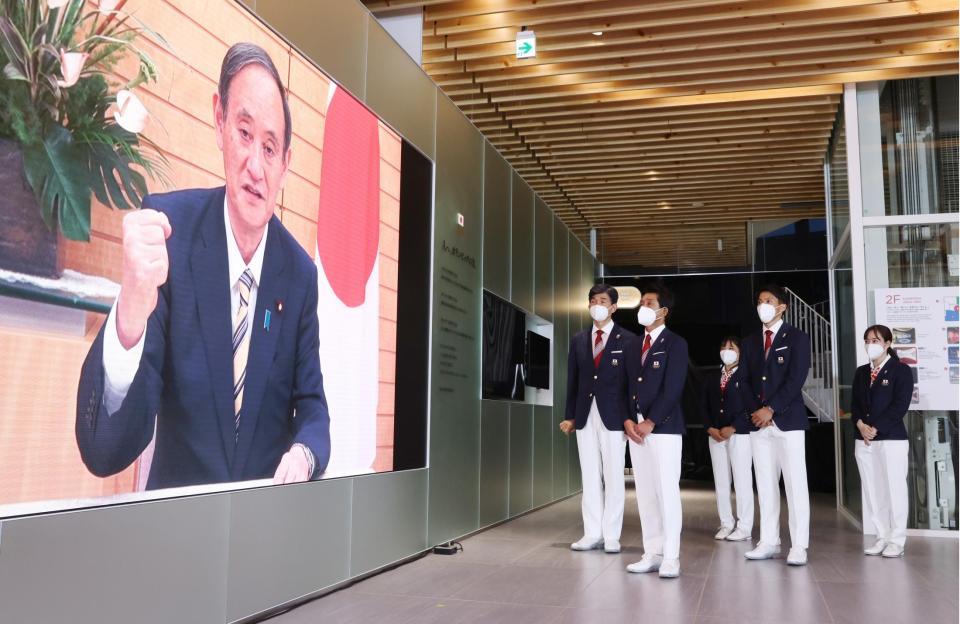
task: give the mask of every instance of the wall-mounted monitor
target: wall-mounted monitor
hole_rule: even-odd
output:
[[[526,344],[525,361],[527,374],[526,379],[526,385],[541,389],[550,389],[550,339],[532,331],[526,331]]]
[[[38,234],[17,246],[0,244],[0,387],[0,518],[43,512],[418,467],[425,465],[434,164],[372,111],[237,2],[217,0],[215,11],[141,13],[141,30],[120,6],[105,20],[92,4],[75,1],[10,16],[15,31],[55,33],[44,44],[67,50],[121,26],[136,44],[91,50],[68,77],[59,60],[38,77],[37,89],[55,86],[56,96],[30,97],[31,84],[0,75],[0,89],[19,108],[0,122],[0,155],[11,170],[0,176],[0,221]],[[58,144],[76,146],[76,152],[58,151],[57,168],[78,172],[66,186],[9,119],[35,118]],[[51,244],[53,264],[8,256]],[[19,210],[12,218],[3,198],[16,191]],[[196,58],[186,52],[203,49],[215,56]]]
[[[488,291],[484,290],[483,297],[482,395],[483,399],[525,400],[525,331],[526,316],[524,312],[510,303]]]

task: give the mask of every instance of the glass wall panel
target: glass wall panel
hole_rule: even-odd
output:
[[[955,260],[951,264],[950,257],[956,258],[958,253],[958,223],[918,225],[900,225],[865,228],[866,290],[867,300],[872,310],[876,288],[959,287],[960,283]],[[910,443],[910,458],[908,478],[910,497],[909,527],[913,528],[936,529],[957,529],[958,412],[954,411],[930,410],[908,412],[906,420]],[[870,314],[871,323],[876,319],[875,313]],[[943,375],[952,375],[951,370],[944,370]]]
[[[880,116],[885,206],[885,215],[905,215],[958,212],[958,176],[957,161],[958,139],[958,80],[956,76],[890,81],[884,84],[880,94]],[[864,208],[866,216],[880,216],[879,206],[868,206]]]
[[[827,155],[829,195],[829,212],[834,248],[838,247],[843,232],[849,222],[849,215],[850,211],[848,189],[846,138],[843,111],[841,106],[830,143],[829,150]]]

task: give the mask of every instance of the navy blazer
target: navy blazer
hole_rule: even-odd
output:
[[[169,267],[168,279],[159,289],[157,306],[148,321],[144,350],[137,373],[117,413],[108,414],[103,404],[104,374],[102,363],[104,328],[100,330],[83,364],[78,391],[76,434],[81,457],[92,474],[106,476],[120,472],[138,458],[156,432],[156,444],[147,486],[151,489],[273,477],[282,456],[297,441],[312,449],[317,464],[314,477],[324,470],[330,455],[329,420],[319,359],[317,267],[275,216],[271,218],[254,314],[250,321],[250,340],[239,436],[235,443],[231,305],[225,228],[223,215],[225,188],[194,189],[147,196],[143,205],[166,214],[173,230],[167,244]],[[265,311],[271,310],[269,332],[265,326]]]
[[[665,327],[649,349],[646,360],[642,363],[642,342],[638,336],[631,354],[639,373],[631,378],[630,392],[635,408],[631,413],[631,418],[636,421],[638,413],[655,424],[654,434],[684,434],[686,430],[684,417],[681,406],[681,401],[688,369],[688,346],[684,339]]]
[[[708,428],[713,427],[719,429],[728,426],[733,426],[738,434],[746,434],[755,429],[751,422],[746,399],[749,395],[749,389],[742,373],[742,369],[739,365],[729,379],[725,391],[721,394],[720,383],[722,368],[711,370],[706,374],[701,395],[700,408],[704,426]]]
[[[770,406],[774,411],[773,421],[779,429],[786,431],[810,429],[802,393],[802,389],[808,375],[811,363],[811,350],[809,336],[784,321],[774,339],[768,357],[764,358],[763,335],[764,329],[745,338],[743,342],[740,365],[750,390],[747,396],[747,408],[751,413],[763,406]]]
[[[904,440],[908,439],[904,418],[911,404],[914,385],[912,373],[909,366],[901,362],[896,355],[891,354],[889,359],[880,370],[874,383],[870,384],[871,364],[867,364],[857,368],[853,381],[852,414],[854,426],[860,419],[878,430],[874,440]],[[859,429],[855,426],[854,433],[857,439],[862,439]]]
[[[628,362],[628,355],[631,351],[630,344],[636,340],[636,335],[614,323],[608,338],[598,367],[594,368],[593,345],[596,329],[594,325],[579,332],[571,339],[568,358],[568,371],[566,409],[566,420],[574,420],[577,429],[583,429],[586,425],[592,401],[596,399],[598,412],[605,427],[611,431],[623,431],[623,422],[630,417],[628,394],[628,378],[636,372]]]

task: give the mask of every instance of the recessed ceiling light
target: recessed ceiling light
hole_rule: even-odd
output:
[[[598,37],[603,35],[603,31],[595,31],[591,34]]]
[[[704,207],[705,204],[702,202],[694,202],[690,205],[695,208],[700,208]]]

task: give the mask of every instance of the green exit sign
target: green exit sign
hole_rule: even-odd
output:
[[[536,56],[536,37],[534,31],[526,30],[517,33],[516,40],[516,59],[532,58]]]

